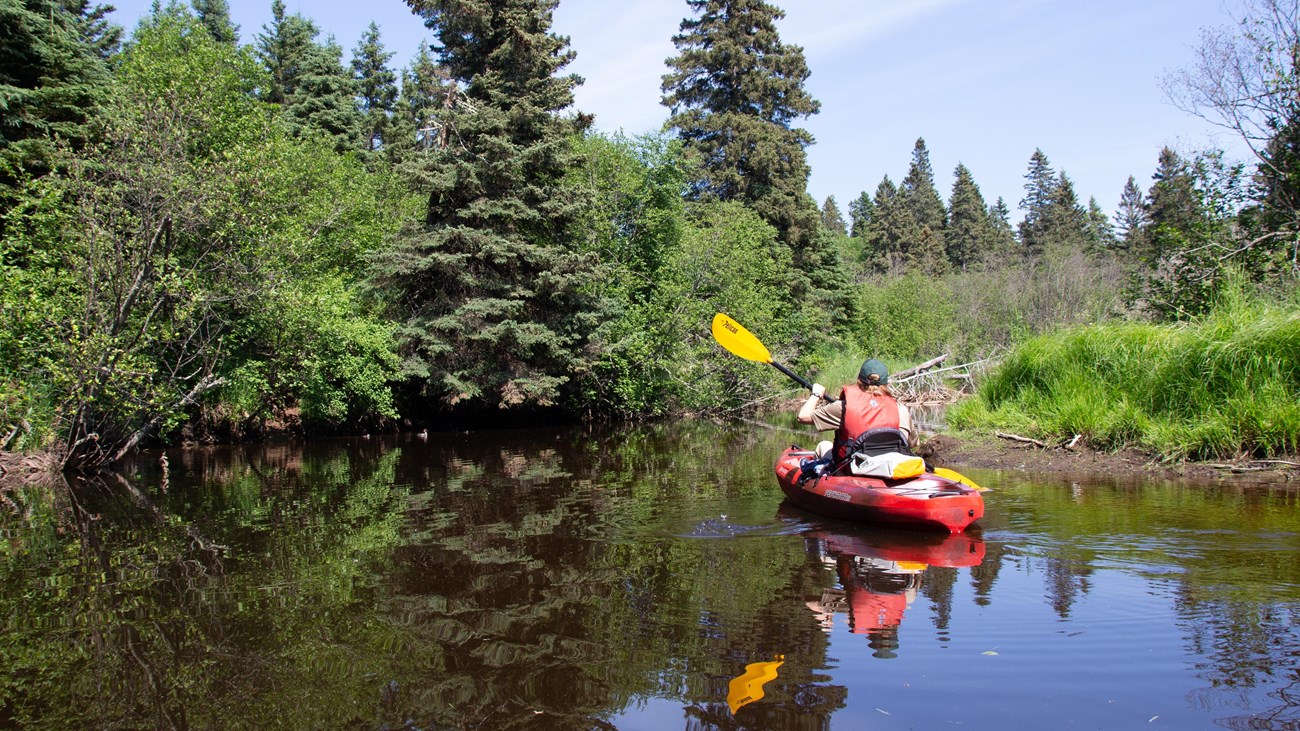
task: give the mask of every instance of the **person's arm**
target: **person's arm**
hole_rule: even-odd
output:
[[[822,384],[814,383],[812,387],[812,393],[799,410],[797,414],[797,422],[805,424],[813,424],[813,414],[825,392],[825,388]]]
[[[898,402],[899,422],[899,428],[906,433],[908,446],[910,448],[915,448],[920,440],[914,428],[909,409],[900,402]]]

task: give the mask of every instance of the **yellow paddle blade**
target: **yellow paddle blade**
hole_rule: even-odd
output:
[[[778,655],[774,661],[750,663],[746,667],[745,673],[738,677],[731,680],[729,684],[728,701],[729,708],[733,715],[739,708],[763,698],[765,694],[763,687],[766,683],[776,678],[778,673],[778,669],[783,663],[783,655]]]
[[[767,348],[753,335],[738,323],[722,313],[717,313],[714,318],[712,324],[712,333],[714,338],[723,348],[740,357],[748,360],[766,363],[771,363],[771,356]]]
[[[981,492],[989,490],[988,488],[982,487],[969,478],[955,471],[945,468],[937,467],[933,469],[935,475],[949,479],[958,482]]]

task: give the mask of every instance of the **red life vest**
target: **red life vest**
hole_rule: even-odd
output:
[[[843,388],[840,398],[844,405],[842,424],[835,435],[835,454],[840,460],[848,456],[843,453],[844,446],[869,429],[882,427],[899,428],[900,424],[897,401],[890,396],[869,394],[854,383]]]

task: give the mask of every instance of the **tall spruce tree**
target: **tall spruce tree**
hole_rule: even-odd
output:
[[[865,190],[849,205],[850,223],[849,236],[860,239],[864,237],[874,216],[874,205],[872,197]]]
[[[257,37],[255,45],[258,56],[270,77],[269,87],[264,94],[265,101],[277,104],[284,104],[288,98],[296,92],[307,56],[311,53],[319,31],[312,21],[297,13],[287,16],[283,0],[274,0],[272,4],[272,20]]]
[[[192,5],[201,24],[217,42],[232,46],[237,45],[239,27],[232,22],[229,6],[227,0],[192,0]]]
[[[1026,193],[1020,204],[1020,208],[1026,213],[1019,226],[1019,236],[1022,247],[1027,256],[1033,258],[1042,254],[1046,245],[1046,235],[1048,226],[1045,220],[1052,202],[1058,180],[1047,157],[1040,149],[1036,149],[1030,159],[1024,188]]]
[[[981,260],[986,267],[991,268],[1011,262],[1018,245],[1014,229],[1010,221],[1010,209],[1003,198],[999,196],[994,204],[990,206],[988,212],[991,231],[991,241],[987,251],[983,253]]]
[[[901,241],[903,234],[909,227],[911,219],[900,200],[897,187],[886,174],[877,186],[873,199],[873,215],[864,235],[862,250],[863,263],[869,271],[880,273],[899,273],[903,268]]]
[[[1147,222],[1144,195],[1133,176],[1129,176],[1122,190],[1118,207],[1116,213],[1114,229],[1117,235],[1117,248],[1123,251],[1135,251],[1141,248],[1140,240]]]
[[[1169,147],[1163,147],[1158,156],[1157,168],[1152,177],[1154,181],[1146,196],[1143,209],[1146,221],[1137,254],[1149,263],[1155,264],[1171,253],[1189,247],[1197,234],[1196,229],[1204,220],[1201,196],[1197,190],[1195,172],[1189,163]]]
[[[112,7],[74,0],[5,0],[0,11],[0,104],[3,108],[3,119],[0,123],[0,185],[13,182],[12,170],[20,168],[36,174],[47,172],[53,164],[53,140],[57,137],[79,147],[90,137],[88,123],[109,92],[110,74],[107,58],[116,50],[122,29],[105,21]]]
[[[396,74],[388,65],[394,54],[386,50],[381,40],[379,27],[373,20],[361,37],[354,51],[351,66],[354,79],[357,85],[357,103],[363,117],[362,126],[362,147],[366,150],[377,150],[385,141],[385,134],[390,126],[391,118],[395,110],[398,93]]]
[[[808,205],[806,190],[809,170],[804,149],[814,141],[809,131],[791,126],[796,120],[817,113],[820,105],[803,88],[810,73],[801,47],[782,43],[774,23],[785,16],[779,8],[762,0],[686,0],[696,17],[683,20],[673,41],[680,54],[667,60],[671,71],[662,78],[663,104],[672,110],[665,127],[676,130],[688,153],[698,156],[702,178],[694,183],[698,196],[744,202],[776,228],[781,239],[795,251],[797,261],[802,248],[810,244],[818,223],[817,207]]]
[[[1114,248],[1118,241],[1111,220],[1105,213],[1094,196],[1090,198],[1086,214],[1086,230],[1091,247],[1097,250],[1109,250]]]
[[[1092,238],[1089,232],[1088,213],[1080,204],[1072,182],[1066,173],[1062,170],[1052,188],[1052,193],[1047,206],[1041,216],[1039,229],[1044,250],[1059,254],[1087,251],[1092,247]]]
[[[908,210],[917,224],[939,232],[945,225],[946,211],[941,197],[937,190],[926,144],[923,138],[918,138],[915,144],[908,173],[899,185],[899,194]]]
[[[285,98],[285,112],[297,134],[302,137],[328,138],[338,152],[357,149],[362,119],[355,102],[356,83],[342,64],[342,49],[331,36],[324,44],[311,44],[301,59],[300,71],[293,92]]]
[[[968,168],[959,162],[954,172],[954,182],[949,203],[948,226],[944,229],[947,257],[953,268],[963,271],[985,258],[994,245],[994,233],[986,203]]]
[[[842,236],[847,235],[848,230],[842,214],[837,204],[833,195],[826,197],[821,209],[821,218],[822,226],[827,230],[835,234]]]
[[[918,138],[914,146],[912,161],[907,175],[899,185],[898,196],[900,204],[910,220],[900,242],[903,257],[909,266],[930,275],[942,273],[948,267],[943,232],[946,220],[946,212],[943,201],[936,188],[927,148],[923,138]]]
[[[412,168],[409,180],[428,196],[423,216],[409,227],[398,246],[379,261],[379,284],[393,293],[395,313],[406,322],[402,333],[410,371],[427,395],[449,406],[468,401],[506,406],[556,404],[573,374],[584,366],[583,352],[598,318],[583,283],[594,275],[589,261],[570,250],[565,232],[583,205],[576,190],[559,185],[567,170],[576,164],[570,139],[584,127],[586,117],[560,114],[571,106],[578,77],[556,75],[573,57],[565,39],[550,32],[556,0],[407,0],[437,34],[439,62],[456,83],[450,104],[436,108],[437,123],[446,133],[447,144],[431,144]]]

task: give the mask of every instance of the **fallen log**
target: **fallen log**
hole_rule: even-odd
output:
[[[1250,466],[1235,464],[1210,463],[1206,465],[1214,469],[1227,470],[1236,473],[1240,473],[1268,471],[1269,467],[1257,466]]]
[[[1018,442],[1032,444],[1044,449],[1048,448],[1047,444],[1039,440],[1034,439],[1013,434],[1009,434],[1001,432],[995,432],[996,437]]]
[[[1286,460],[1251,460],[1250,464],[1275,465],[1290,467],[1300,468],[1300,463]]]
[[[917,375],[945,361],[950,355],[946,353],[920,364],[897,372],[890,379],[897,381],[904,380],[912,376]]]

